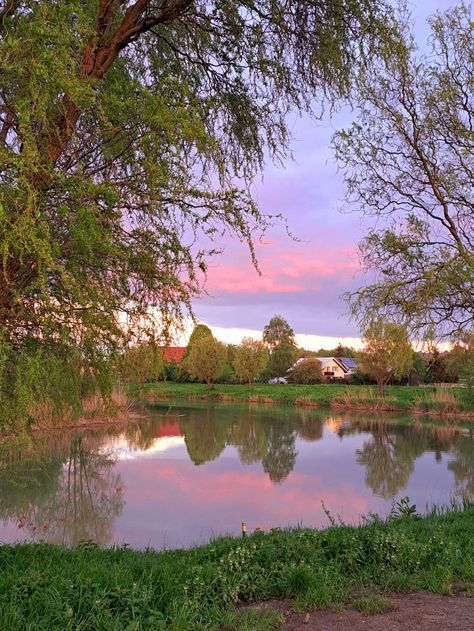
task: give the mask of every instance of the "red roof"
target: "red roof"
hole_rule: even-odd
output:
[[[160,432],[159,436],[164,437],[181,436],[182,434],[179,423],[175,422],[176,423],[166,423],[160,427]]]
[[[186,350],[186,347],[162,347],[161,350],[165,362],[178,364],[182,361],[184,354]]]

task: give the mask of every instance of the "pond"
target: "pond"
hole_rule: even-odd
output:
[[[453,497],[474,499],[474,431],[444,424],[434,425],[391,416],[380,418],[307,409],[221,404],[174,402],[150,409],[141,420],[122,427],[71,432],[53,431],[35,435],[30,446],[0,457],[0,542],[41,541],[70,545],[92,540],[103,546],[126,543],[133,547],[174,548],[203,543],[220,534],[240,534],[243,520],[250,531],[291,525],[328,526],[328,513],[347,523],[359,523],[363,514],[375,513],[386,516],[395,500],[407,495],[421,513],[429,506],[449,503]]]

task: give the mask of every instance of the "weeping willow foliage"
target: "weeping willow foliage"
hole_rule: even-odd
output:
[[[312,111],[315,103],[330,103],[349,94],[354,73],[386,45],[384,6],[374,0],[240,0],[69,0],[6,0],[0,4],[0,307],[2,400],[22,418],[41,392],[61,402],[65,397],[74,404],[93,374],[106,387],[107,360],[127,338],[151,326],[150,313],[156,314],[165,333],[190,307],[191,299],[201,291],[209,256],[216,254],[225,233],[247,243],[254,261],[253,243],[275,218],[262,215],[251,198],[247,188],[267,157],[279,161],[287,154],[289,134],[285,118],[289,110]]]
[[[347,297],[353,314],[365,327],[377,312],[387,319],[404,323],[416,337],[429,336],[434,329],[439,337],[455,336],[470,331],[474,325],[474,163],[474,17],[471,3],[462,3],[429,19],[430,36],[426,50],[419,50],[406,23],[409,19],[404,12],[397,17],[401,38],[390,56],[378,61],[361,74],[355,99],[357,119],[351,128],[337,134],[335,140],[336,155],[345,174],[347,186],[347,207],[372,219],[368,232],[360,244],[360,259],[372,282]]]

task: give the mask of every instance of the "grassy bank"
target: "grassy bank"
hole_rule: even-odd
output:
[[[462,585],[472,594],[474,583],[474,507],[463,511],[417,519],[410,516],[408,510],[384,522],[376,520],[363,527],[334,526],[323,531],[304,529],[253,534],[244,539],[221,538],[208,545],[185,551],[133,551],[128,548],[102,550],[87,545],[71,550],[42,544],[0,547],[0,628],[12,631],[28,629],[99,629],[103,630],[162,629],[181,630],[218,629],[223,625],[235,630],[276,628],[277,614],[245,612],[234,605],[290,596],[295,599],[295,606],[301,608],[338,607],[345,603],[356,605],[363,599],[384,591],[425,590],[449,594],[453,584]]]
[[[329,384],[313,385],[278,385],[256,384],[249,390],[248,386],[239,384],[231,385],[217,384],[210,390],[203,384],[164,382],[148,385],[147,400],[174,398],[189,399],[206,399],[220,401],[250,402],[302,406],[330,406],[342,409],[354,409],[372,411],[395,411],[446,416],[474,416],[474,398],[471,392],[465,388],[440,389],[403,386],[388,386],[383,399],[377,398],[376,386],[345,386]]]

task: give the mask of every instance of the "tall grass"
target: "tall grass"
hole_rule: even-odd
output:
[[[347,408],[363,410],[386,411],[395,411],[401,408],[396,396],[388,394],[381,398],[377,397],[373,389],[365,388],[346,388],[339,394],[334,397],[330,406],[337,408]]]
[[[458,397],[453,394],[450,390],[444,389],[437,389],[433,392],[427,392],[417,396],[415,399],[415,408],[417,411],[424,412],[437,411],[446,414],[458,413],[461,409],[461,403]]]
[[[45,399],[41,399],[29,408],[28,413],[31,420],[31,424],[34,428],[41,429],[69,426],[74,424],[79,417],[82,421],[89,420],[94,420],[118,417],[125,417],[129,415],[133,406],[133,401],[130,395],[126,393],[123,389],[115,388],[106,396],[98,392],[82,397],[80,410],[75,410],[70,406],[65,406],[59,413],[49,400]]]
[[[378,591],[428,590],[449,594],[453,584],[470,590],[474,584],[474,542],[473,533],[474,508],[467,506],[463,511],[438,515],[433,512],[421,519],[409,508],[386,520],[372,518],[369,524],[361,527],[338,525],[323,531],[301,528],[289,531],[274,530],[267,534],[256,533],[243,539],[221,538],[201,547],[184,551],[134,551],[126,547],[102,550],[88,543],[71,550],[44,544],[0,547],[0,628],[11,631],[49,629],[117,630],[125,629],[185,631],[218,630],[224,625],[233,630],[244,628],[236,605],[276,598],[289,597],[296,599],[296,606],[308,608],[343,605],[368,588]],[[248,628],[260,629],[271,628],[271,620],[256,617]]]

